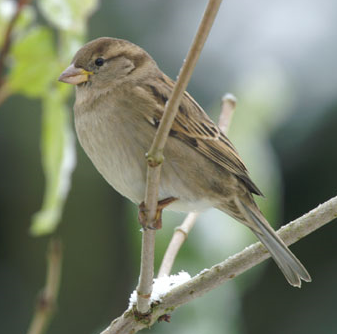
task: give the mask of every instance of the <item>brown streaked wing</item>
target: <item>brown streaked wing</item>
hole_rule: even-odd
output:
[[[230,141],[215,124],[192,97],[191,95],[185,92],[177,114],[171,130],[170,135],[178,138],[201,153],[202,154],[239,178],[246,185],[250,192],[263,196],[262,192],[258,188],[249,177],[248,172],[244,164],[233,145]],[[174,82],[164,74],[160,82],[161,84],[156,86],[150,85],[146,86],[146,90],[151,93],[159,107],[152,111],[152,115],[145,115],[146,119],[153,125],[158,126],[159,122],[153,121],[161,119],[165,105],[172,91]]]

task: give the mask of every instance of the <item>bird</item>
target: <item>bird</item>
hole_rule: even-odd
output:
[[[150,147],[164,112],[165,106],[172,92],[175,82],[161,71],[154,59],[142,48],[126,40],[108,37],[100,37],[86,44],[77,51],[69,67],[65,69],[59,77],[59,81],[74,85],[76,89],[76,98],[74,106],[74,121],[78,140],[95,167],[107,182],[118,192],[142,208],[146,185],[147,162],[145,156]],[[164,149],[164,157],[159,188],[158,201],[159,210],[165,209],[184,212],[201,211],[213,207],[224,212],[249,228],[264,245],[290,284],[296,287],[301,287],[301,280],[310,282],[311,278],[306,269],[274,231],[256,204],[253,195],[263,195],[251,179],[246,167],[232,143],[188,92],[184,93]]]

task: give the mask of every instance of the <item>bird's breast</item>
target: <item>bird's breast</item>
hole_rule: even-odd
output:
[[[108,107],[104,106],[97,106],[92,110],[85,110],[84,108],[75,106],[75,126],[79,141],[84,150],[94,165],[110,185],[123,195],[134,202],[139,203],[143,200],[144,196],[145,188],[146,162],[145,158],[146,146],[145,142],[150,141],[143,138],[139,137],[139,133],[133,129],[127,118],[127,114],[122,110],[110,103]]]

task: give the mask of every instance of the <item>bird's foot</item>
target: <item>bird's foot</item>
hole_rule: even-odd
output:
[[[147,209],[145,208],[145,204],[143,201],[139,206],[138,219],[144,230],[149,229],[157,230],[162,228],[162,210],[177,199],[178,198],[172,197],[171,197],[158,201],[157,205],[157,209],[155,217],[152,223],[148,224],[147,221]]]

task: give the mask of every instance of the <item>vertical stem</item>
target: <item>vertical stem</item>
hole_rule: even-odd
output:
[[[140,274],[139,281],[137,289],[137,311],[143,314],[149,312],[149,301],[151,296],[152,290],[152,283],[154,274],[154,252],[148,250],[155,249],[155,230],[144,230],[142,236],[142,244],[141,261]],[[148,284],[149,281],[151,284]]]
[[[166,105],[163,116],[150,149],[147,156],[148,164],[146,193],[145,194],[145,209],[147,213],[147,226],[151,227],[156,213],[160,180],[161,165],[164,159],[163,154],[164,147],[178,109],[179,104],[186,89],[200,54],[214,21],[222,0],[209,0],[209,1],[195,37],[187,55],[186,60],[181,68],[179,76],[171,95]],[[142,269],[137,290],[138,295],[137,302],[137,310],[142,313],[148,312],[150,308],[150,296],[152,291],[153,271],[153,263],[141,264]],[[155,233],[148,230],[144,230],[143,243],[142,247],[145,249],[142,252],[144,260],[154,258]],[[150,245],[145,245],[145,241],[149,241]],[[153,254],[145,255],[148,251]]]

